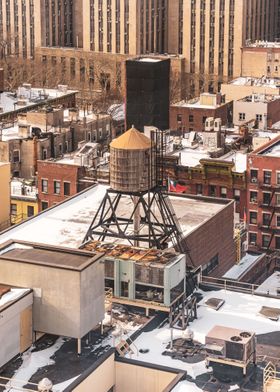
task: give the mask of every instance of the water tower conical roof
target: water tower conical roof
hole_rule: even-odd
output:
[[[120,136],[112,141],[110,144],[110,147],[118,149],[129,150],[144,150],[151,148],[151,140],[146,136],[133,127]]]

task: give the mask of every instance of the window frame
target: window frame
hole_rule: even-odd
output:
[[[42,193],[43,193],[47,194],[48,192],[48,179],[44,178],[41,178],[41,185]],[[45,183],[46,183],[46,187],[43,185]],[[45,191],[45,187],[46,189]]]
[[[53,182],[53,186],[54,194],[59,195],[61,194],[61,181],[59,180],[54,180]],[[60,184],[59,185],[59,186],[56,185]],[[58,190],[60,191],[57,191]]]

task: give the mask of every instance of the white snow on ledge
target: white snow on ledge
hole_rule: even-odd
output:
[[[254,254],[246,253],[246,255],[240,260],[239,264],[234,265],[229,271],[227,271],[223,278],[228,279],[238,279],[254,265],[264,254]]]

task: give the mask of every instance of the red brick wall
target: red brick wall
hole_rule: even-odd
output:
[[[180,184],[188,186],[187,187],[186,193],[196,195],[197,193],[197,185],[202,184],[202,196],[210,196],[210,186],[212,185],[216,187],[216,192],[215,197],[221,197],[221,187],[227,188],[227,193],[226,198],[234,200],[234,190],[240,190],[240,200],[235,203],[235,211],[240,214],[241,219],[243,219],[244,212],[246,208],[247,201],[246,180],[245,176],[242,175],[238,176],[233,176],[230,170],[227,175],[222,173],[217,170],[216,172],[204,170],[202,166],[201,170],[180,166],[173,170],[169,168],[169,176],[174,179],[180,182]]]
[[[227,125],[228,104],[225,104],[216,109],[196,108],[192,108],[181,106],[174,106],[176,105],[170,107],[170,129],[175,130],[180,129],[188,131],[192,129],[197,132],[200,132],[204,130],[204,123],[203,118],[211,117],[218,118],[222,118],[222,125]],[[182,121],[180,124],[177,120],[177,116],[179,113],[182,117]],[[193,114],[193,122],[189,122],[189,116]]]
[[[270,126],[275,123],[279,121],[280,105],[280,99],[277,99],[277,100],[270,102],[269,103],[267,106],[267,117],[268,125]]]
[[[262,226],[263,226],[263,213],[268,213],[273,214],[273,208],[264,206],[263,203],[263,192],[271,192],[274,196],[273,196],[271,205],[275,205],[275,197],[275,193],[280,193],[280,188],[275,190],[276,184],[276,172],[280,170],[280,155],[275,157],[260,155],[257,153],[265,148],[263,146],[248,156],[247,179],[247,209],[248,231],[250,232],[257,233],[256,247],[251,246],[252,250],[253,248],[262,249],[262,234],[271,235],[272,231]],[[264,169],[271,171],[271,186],[263,184],[263,173]],[[258,182],[251,182],[250,175],[250,169],[258,169]],[[250,216],[250,211],[257,211],[257,224],[252,224],[249,222]],[[276,216],[280,214],[280,208],[278,207],[275,211],[271,223],[272,228],[276,228]],[[250,202],[250,191],[257,191],[258,193],[256,202]],[[269,249],[275,249],[275,236],[274,235]],[[267,144],[267,146],[274,144],[275,140]],[[279,233],[275,233],[275,235],[280,236],[280,230]],[[279,142],[280,138],[278,138]]]
[[[234,202],[229,202],[222,210],[187,236],[187,242],[192,259],[196,266],[205,265],[218,253],[219,259],[219,265],[210,274],[210,276],[217,277],[221,277],[235,264],[236,260],[235,244],[234,243],[233,236]],[[211,208],[211,204],[209,204],[209,208]]]
[[[57,203],[62,201],[69,197],[64,195],[63,182],[70,182],[70,197],[78,192],[77,185],[79,173],[79,166],[63,164],[59,164],[55,162],[42,161],[38,161],[38,190],[39,206],[39,210],[42,210],[42,201],[48,202],[48,207],[50,207]],[[60,194],[54,194],[54,180],[60,181],[61,187]],[[42,179],[48,179],[48,192],[43,194],[42,190]]]

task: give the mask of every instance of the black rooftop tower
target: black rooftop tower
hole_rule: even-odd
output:
[[[131,59],[126,61],[126,129],[130,129],[134,125],[139,131],[144,132],[144,126],[154,126],[161,130],[165,130],[169,128],[169,90],[170,68],[170,59],[164,59],[153,57],[140,57],[142,58]]]

